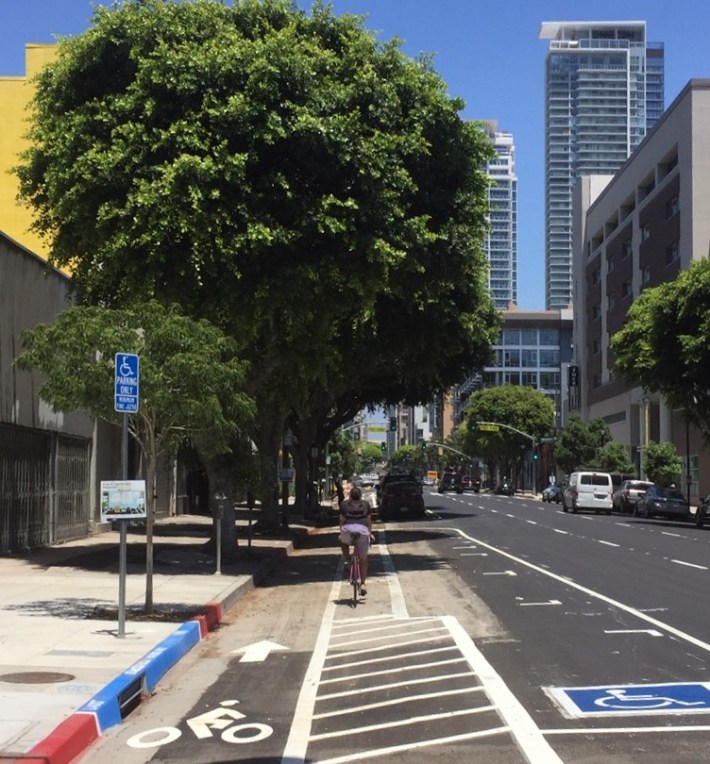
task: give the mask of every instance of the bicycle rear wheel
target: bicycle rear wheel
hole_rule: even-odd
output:
[[[353,604],[353,608],[357,606],[358,599],[359,583],[360,574],[359,567],[359,561],[356,554],[353,554],[351,565],[351,573],[350,578],[353,594],[352,598]]]

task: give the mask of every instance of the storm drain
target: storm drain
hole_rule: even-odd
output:
[[[43,684],[67,682],[75,679],[75,676],[67,673],[34,671],[32,672],[23,672],[11,673],[0,675],[0,682],[23,684]]]

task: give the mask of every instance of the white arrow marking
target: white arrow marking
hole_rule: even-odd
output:
[[[537,606],[558,605],[562,605],[561,601],[557,600],[551,600],[544,602],[521,602],[519,606]]]
[[[505,571],[498,571],[484,572],[483,575],[501,575],[514,576],[518,575],[513,571],[511,570],[507,570]]]
[[[239,662],[263,662],[268,656],[271,651],[280,650],[289,650],[289,648],[268,640],[262,640],[262,641],[231,651],[231,654],[244,653]]]
[[[604,633],[609,634],[626,634],[641,633],[648,634],[654,637],[661,637],[664,635],[662,633],[654,629],[638,629],[636,630],[631,629],[627,630],[605,630]]]

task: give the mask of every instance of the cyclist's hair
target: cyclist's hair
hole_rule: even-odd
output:
[[[359,500],[361,497],[361,491],[359,487],[355,486],[353,486],[350,491],[349,498],[355,500]]]

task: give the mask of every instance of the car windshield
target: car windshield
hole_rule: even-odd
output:
[[[658,495],[665,498],[677,499],[681,501],[685,502],[685,498],[679,490],[670,488],[658,488],[657,491]]]

